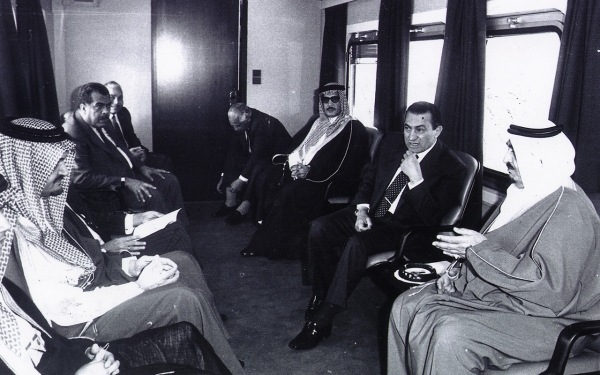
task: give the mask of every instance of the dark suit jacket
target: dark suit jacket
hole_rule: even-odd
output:
[[[66,239],[74,246],[87,254],[92,260],[96,267],[93,280],[85,289],[92,290],[100,286],[119,285],[131,281],[136,279],[130,277],[122,270],[121,265],[122,256],[118,254],[109,254],[101,252],[101,247],[98,241],[94,238],[89,230],[86,226],[75,214],[72,210],[66,208],[64,213],[63,228],[67,232]],[[96,230],[94,223],[86,217],[86,222],[92,229]]]
[[[134,130],[131,119],[131,115],[127,108],[123,107],[116,115],[118,119],[128,148],[141,147],[148,152],[148,149],[142,145]]]
[[[460,204],[460,192],[467,171],[466,167],[453,151],[446,146],[438,139],[435,145],[420,163],[424,181],[413,189],[405,188],[394,215],[398,224],[402,226],[437,225],[450,208]],[[407,150],[402,133],[388,133],[381,142],[376,159],[369,167],[364,174],[358,192],[353,201],[354,205],[366,203],[370,204],[370,210],[374,213],[378,203],[382,200],[386,189],[400,165],[404,154]]]
[[[230,145],[226,162],[223,171],[225,174],[223,182],[227,184],[234,181],[240,174],[246,178],[250,178],[253,169],[261,162],[267,162],[270,164],[272,156],[276,154],[285,152],[292,138],[279,120],[267,114],[252,108],[252,120],[248,130],[248,140],[246,138],[245,132],[236,132]],[[251,152],[248,147],[248,141],[250,146]]]
[[[122,150],[126,153],[133,164],[134,169],[131,168],[125,159],[114,146],[105,144],[96,134],[88,124],[83,121],[78,111],[64,123],[64,128],[76,145],[76,153],[75,157],[76,167],[73,171],[72,180],[76,187],[82,189],[95,189],[111,187],[119,187],[121,183],[119,178],[126,177],[139,179],[134,171],[142,165],[130,154],[128,149]]]

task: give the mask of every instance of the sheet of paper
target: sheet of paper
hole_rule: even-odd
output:
[[[164,228],[169,224],[177,220],[177,215],[180,209],[176,209],[178,210],[173,211],[158,218],[151,220],[140,225],[134,229],[133,234],[142,238],[154,233]]]

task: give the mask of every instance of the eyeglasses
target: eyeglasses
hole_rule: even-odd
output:
[[[335,104],[336,102],[337,104],[340,100],[340,98],[339,96],[327,97],[323,96],[321,97],[321,101],[323,104],[327,104],[330,101]]]

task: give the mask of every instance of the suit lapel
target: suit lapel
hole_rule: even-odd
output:
[[[75,113],[76,119],[80,126],[87,135],[91,140],[91,142],[110,155],[118,160],[122,163],[129,168],[129,164],[119,152],[114,145],[110,144],[106,144],[88,124],[80,117],[79,113]]]
[[[405,152],[407,148],[403,147],[393,155],[393,160],[385,166],[382,174],[381,175],[381,179],[383,183],[379,184],[375,184],[373,197],[377,199],[372,200],[376,206],[383,198],[383,197],[387,188],[391,182],[396,172],[400,166]],[[372,211],[375,207],[375,206],[371,208]]]

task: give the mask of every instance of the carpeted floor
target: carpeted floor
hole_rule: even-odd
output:
[[[388,304],[384,295],[368,278],[364,278],[350,299],[348,310],[335,318],[332,336],[325,340],[315,349],[308,351],[295,351],[288,348],[288,342],[302,329],[304,312],[311,294],[310,287],[302,286],[299,261],[270,261],[265,258],[243,258],[238,252],[247,245],[255,228],[249,221],[234,227],[225,224],[223,219],[212,218],[209,214],[218,208],[219,202],[185,204],[191,221],[188,229],[220,312],[229,316],[226,326],[231,336],[230,342],[238,357],[245,362],[245,368],[248,375],[381,374],[382,368],[380,350],[385,350],[385,340]]]

